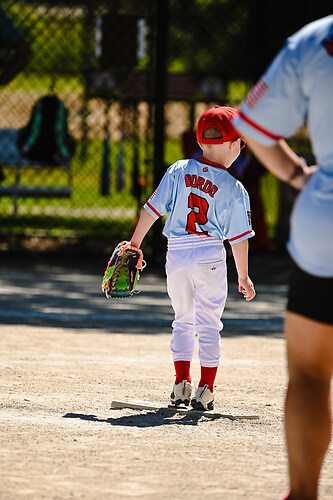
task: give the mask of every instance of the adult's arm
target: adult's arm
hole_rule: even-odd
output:
[[[284,139],[280,139],[274,146],[267,146],[260,143],[249,136],[245,136],[248,146],[253,152],[259,160],[268,170],[274,174],[281,180],[288,183],[296,189],[300,190],[304,187],[309,177],[317,168],[316,166],[307,167],[305,160],[297,155],[288,145]]]

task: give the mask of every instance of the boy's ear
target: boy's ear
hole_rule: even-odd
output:
[[[199,145],[200,149],[204,150],[203,149],[203,147],[202,142],[201,144],[198,140],[197,143]]]

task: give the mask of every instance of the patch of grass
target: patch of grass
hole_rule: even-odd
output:
[[[0,208],[2,229],[15,233],[34,234],[39,231],[55,234],[61,234],[61,232],[107,234],[110,229],[123,232],[128,227],[132,228],[136,214],[153,190],[152,174],[153,164],[145,162],[145,154],[148,145],[142,140],[137,144],[139,158],[138,162],[139,174],[145,181],[140,198],[133,195],[133,174],[134,144],[130,139],[126,141],[124,146],[125,154],[124,166],[125,186],[121,191],[117,191],[117,177],[119,146],[117,141],[110,141],[110,194],[106,196],[101,194],[101,178],[103,155],[103,141],[95,139],[78,143],[71,165],[73,177],[72,188],[72,194],[70,198],[45,198],[41,197],[19,198],[18,205],[18,215],[14,220],[12,216],[13,210],[13,198],[8,196],[2,197]],[[67,175],[62,169],[52,168],[39,169],[25,168],[22,172],[21,185],[52,186],[65,186],[67,181]],[[165,153],[167,166],[182,157],[180,141],[173,139],[167,139]],[[15,169],[10,166],[3,169],[5,177],[2,185],[11,184],[15,181]],[[151,143],[148,147],[152,148]]]
[[[98,235],[121,234],[130,234],[138,212],[153,190],[152,179],[152,165],[144,165],[144,158],[145,144],[141,140],[138,147],[140,159],[139,163],[140,175],[147,179],[147,184],[143,188],[140,201],[132,194],[133,145],[129,140],[125,145],[125,188],[121,191],[116,190],[116,181],[119,144],[113,140],[110,145],[111,183],[110,195],[103,196],[100,189],[103,148],[102,140],[89,140],[86,144],[79,143],[72,161],[73,183],[72,195],[70,199],[22,198],[19,201],[19,209],[17,218],[12,218],[13,206],[13,199],[9,197],[2,197],[0,206],[1,212],[0,220],[2,231],[14,234],[22,234],[77,235],[94,234]],[[260,189],[263,199],[270,238],[273,238],[278,214],[278,181],[272,174],[268,173],[262,177]],[[36,183],[40,185],[59,185],[64,184],[64,173],[54,169],[47,169],[43,172],[27,169],[23,172],[22,183],[27,184]],[[181,142],[176,139],[167,139],[165,153],[166,167],[182,157]],[[5,182],[9,183],[14,181],[14,170],[8,168],[4,170],[6,177]]]
[[[106,235],[112,238],[121,235],[129,235],[133,229],[133,219],[123,219],[118,221],[110,220],[101,220],[97,218],[90,219],[83,217],[78,219],[69,217],[57,217],[41,215],[37,216],[22,215],[18,215],[16,219],[5,217],[0,217],[1,228],[0,233],[5,234],[9,233],[14,234],[36,235],[45,236],[84,236],[92,234],[104,236]]]

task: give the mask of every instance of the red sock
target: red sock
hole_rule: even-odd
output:
[[[174,361],[174,365],[176,374],[176,378],[175,383],[177,384],[183,381],[183,380],[187,380],[190,384],[191,382],[190,367],[191,361]]]
[[[203,387],[207,383],[209,388],[213,394],[214,390],[214,383],[216,376],[218,367],[207,367],[201,366],[201,377],[200,381],[198,385],[199,387]]]

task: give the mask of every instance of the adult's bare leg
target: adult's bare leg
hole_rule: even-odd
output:
[[[316,500],[320,473],[324,457],[330,442],[332,421],[330,395],[330,385],[333,368],[333,326],[318,322],[288,311],[286,316],[285,329],[286,334],[289,380],[285,406],[285,426],[288,454],[290,482],[290,500]]]

